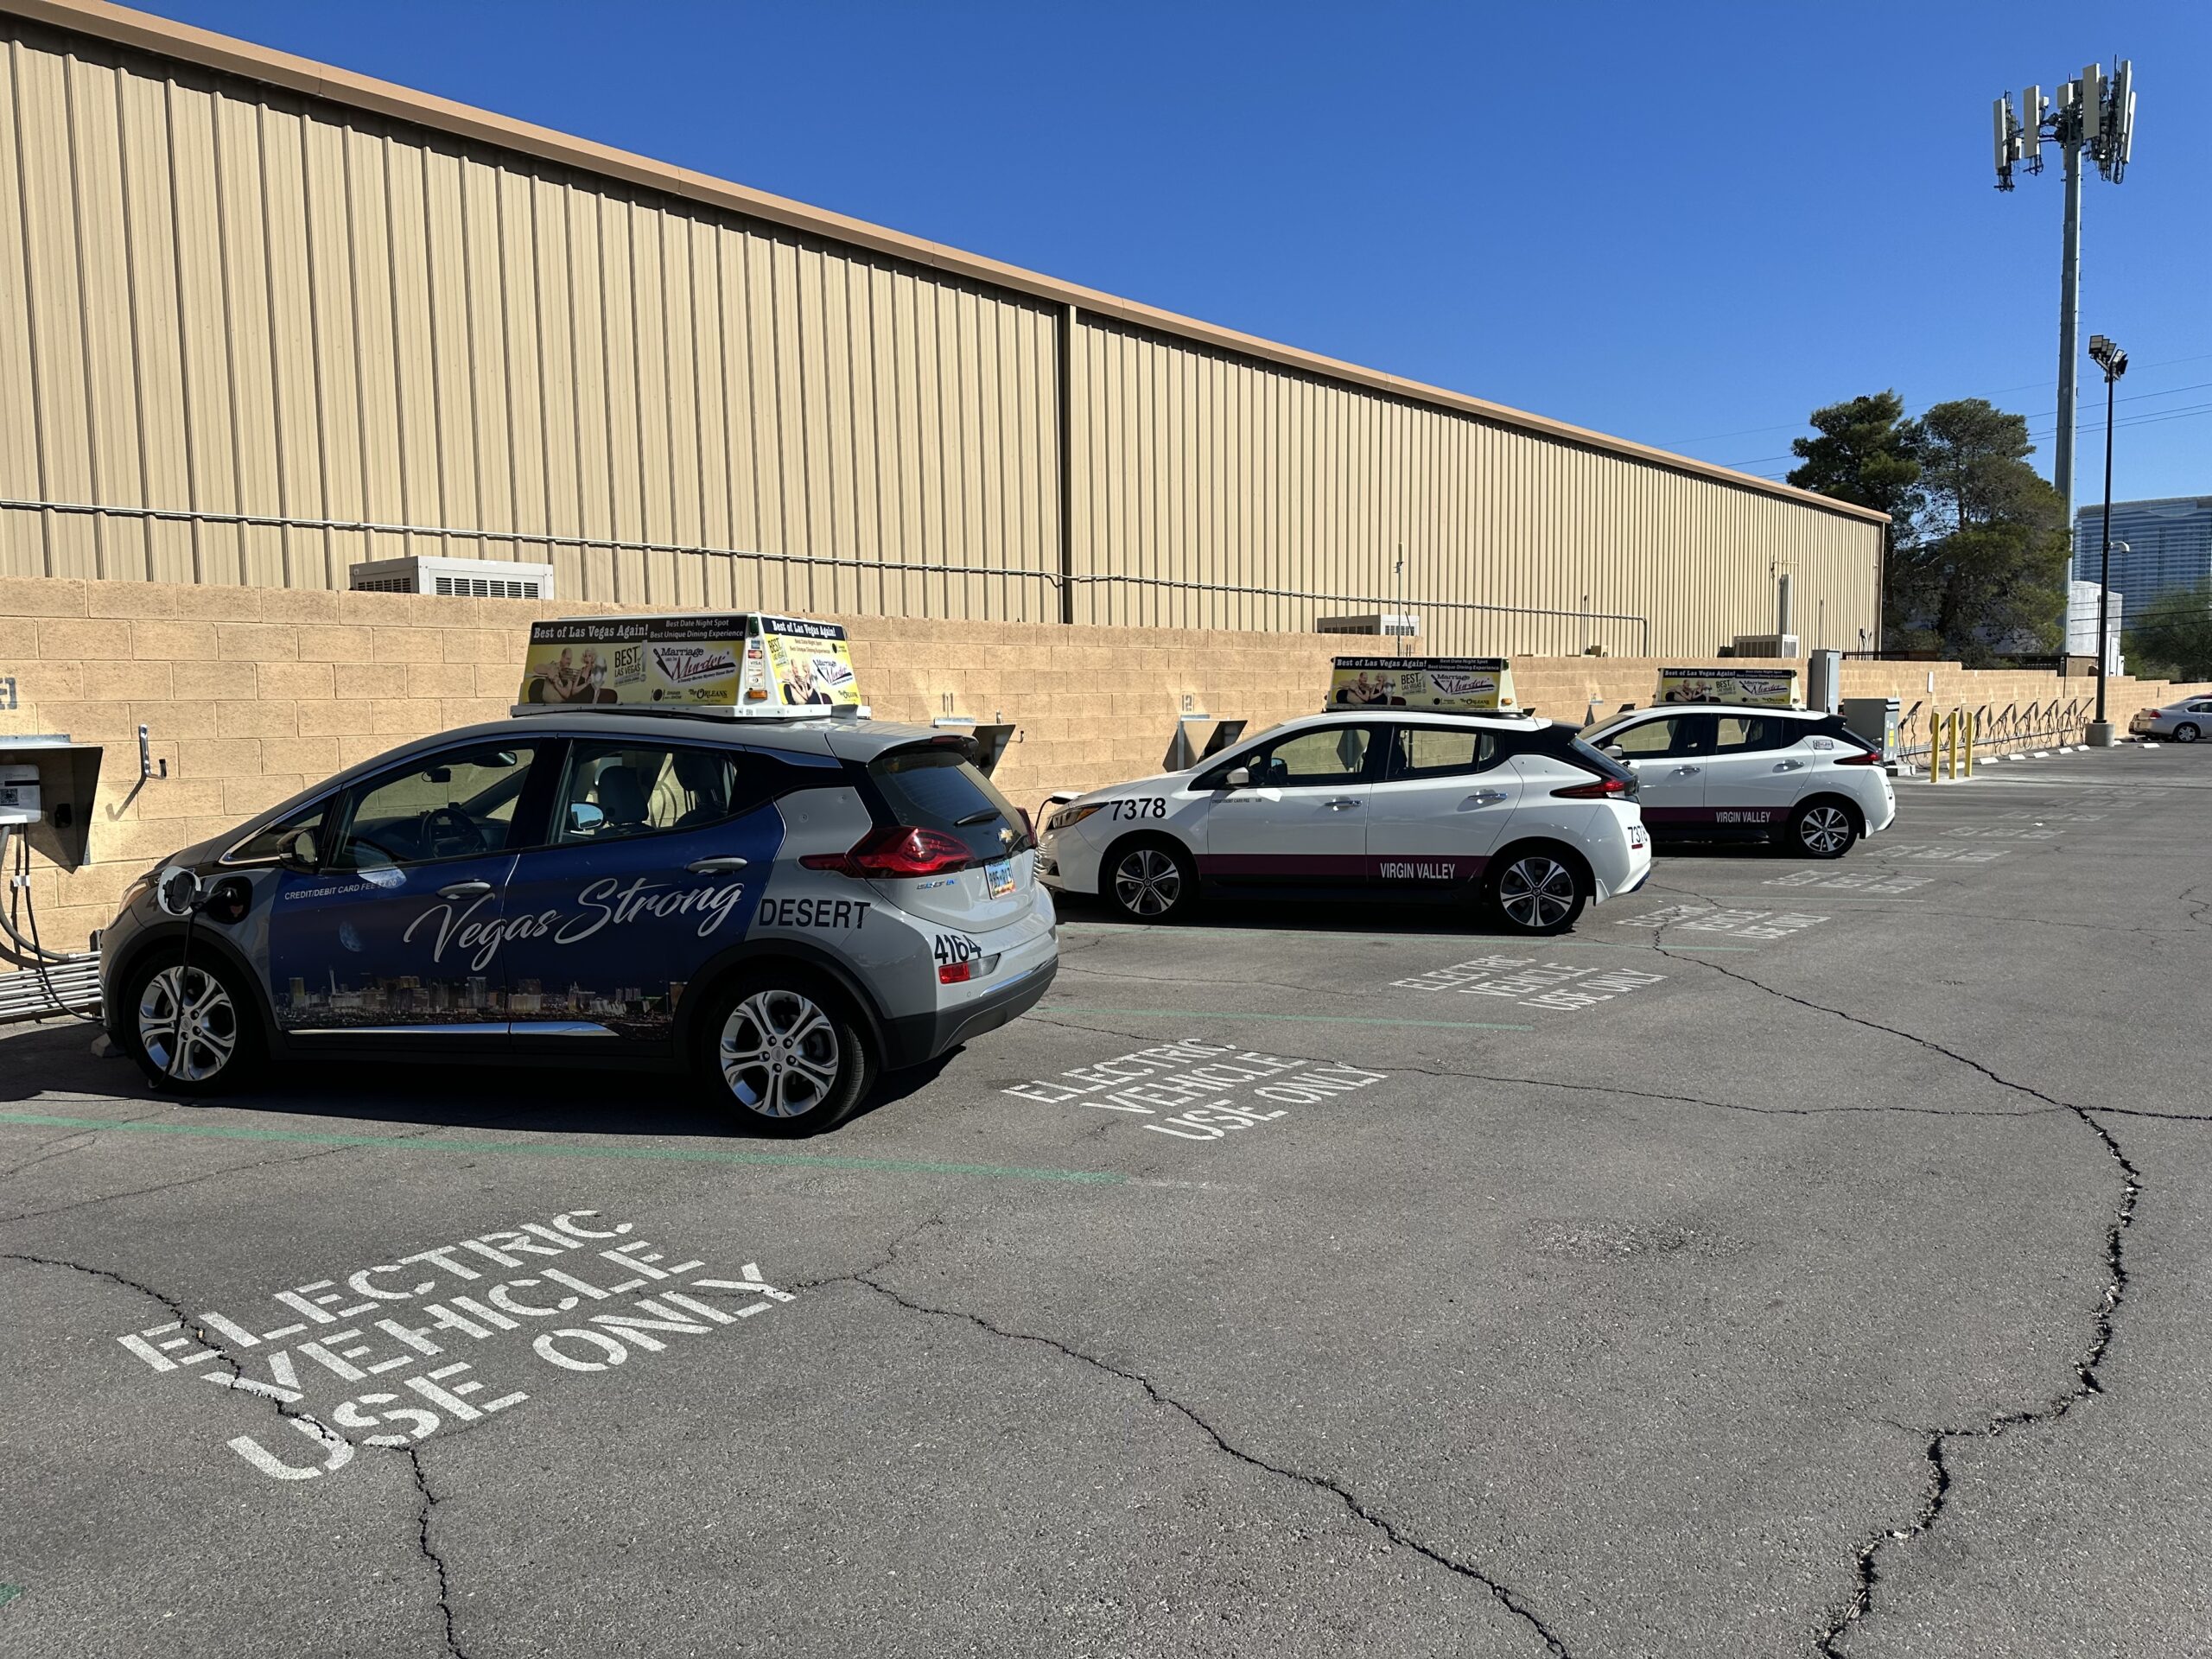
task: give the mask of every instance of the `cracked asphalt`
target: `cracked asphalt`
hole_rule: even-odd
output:
[[[838,1133],[796,1144],[733,1137],[654,1077],[363,1069],[194,1107],[162,1101],[66,1023],[0,1036],[1,1650],[14,1655],[787,1655],[2169,1656],[2212,1649],[2212,1073],[2199,1033],[2212,908],[2201,849],[2212,755],[2133,747],[2001,767],[1955,787],[1901,779],[1898,824],[1837,865],[1732,849],[1662,856],[1646,891],[1586,913],[1572,936],[1525,945],[1452,913],[1224,906],[1190,928],[1135,929],[1070,906],[1060,980],[1036,1013],[912,1077]]]

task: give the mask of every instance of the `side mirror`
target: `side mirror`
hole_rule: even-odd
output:
[[[1624,760],[1628,758],[1624,749],[1617,744],[1607,747],[1604,752],[1610,757],[1618,760]]]
[[[1249,768],[1240,766],[1232,769],[1227,773],[1224,780],[1225,786],[1232,789],[1249,787],[1252,781]]]
[[[605,824],[606,816],[602,809],[594,804],[584,802],[573,802],[569,806],[569,830],[572,835],[587,836],[594,833]]]
[[[300,874],[314,874],[320,868],[315,832],[303,829],[285,842],[276,856],[279,866],[286,870]]]

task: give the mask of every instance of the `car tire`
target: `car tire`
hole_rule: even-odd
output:
[[[153,950],[132,966],[121,988],[122,1046],[157,1089],[188,1096],[205,1096],[237,1090],[251,1083],[265,1064],[265,1046],[257,1004],[238,969],[211,949],[186,953],[181,943]],[[180,1000],[184,1020],[182,1041],[176,1040]]]
[[[2176,727],[2172,734],[2174,741],[2181,743],[2193,743],[2198,741],[2202,735],[2200,728],[2195,722],[2182,722]]]
[[[1859,815],[1847,803],[1835,797],[1816,797],[1800,804],[1790,817],[1784,849],[1816,859],[1834,859],[1845,856],[1861,834]]]
[[[1129,837],[1113,846],[1102,863],[1101,893],[1124,920],[1156,924],[1184,920],[1197,908],[1198,874],[1188,851],[1165,836]]]
[[[1509,931],[1531,937],[1549,936],[1571,929],[1592,895],[1594,884],[1586,865],[1566,849],[1546,843],[1512,848],[1492,861],[1485,878],[1484,892],[1491,910]]]
[[[804,1137],[833,1128],[853,1115],[870,1093],[881,1068],[880,1046],[848,995],[825,976],[795,964],[748,968],[720,985],[699,1029],[695,1068],[702,1084],[737,1125],[758,1134],[782,1137]]]

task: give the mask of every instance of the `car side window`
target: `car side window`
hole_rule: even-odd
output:
[[[1788,747],[1802,734],[1793,723],[1775,717],[1724,715],[1718,716],[1713,748],[1716,755]]]
[[[631,740],[579,739],[571,745],[567,774],[554,811],[554,839],[559,845],[706,828],[746,812],[776,794],[781,767],[741,751],[658,744]]]
[[[1677,728],[1685,722],[1679,717],[1667,717],[1650,720],[1628,727],[1612,734],[1604,747],[1618,749],[1629,758],[1651,758],[1681,752],[1675,747]]]
[[[486,743],[432,755],[355,785],[338,803],[336,837],[327,868],[355,869],[396,867],[510,850],[517,812],[536,753],[531,745]]]
[[[1493,765],[1498,755],[1497,738],[1494,733],[1473,728],[1460,729],[1426,727],[1394,727],[1386,780],[1394,782],[1448,778],[1474,773]]]
[[[1364,780],[1374,734],[1372,728],[1346,725],[1307,731],[1282,739],[1246,762],[1255,786],[1282,788],[1341,787]]]

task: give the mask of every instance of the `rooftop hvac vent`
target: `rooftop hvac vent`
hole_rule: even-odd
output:
[[[1420,620],[1416,614],[1370,613],[1366,614],[1319,617],[1314,621],[1315,631],[1323,633],[1355,634],[1408,639],[1419,637]]]
[[[349,569],[350,590],[404,593],[452,596],[545,600],[556,597],[553,565],[429,556],[409,557],[355,563]]]

